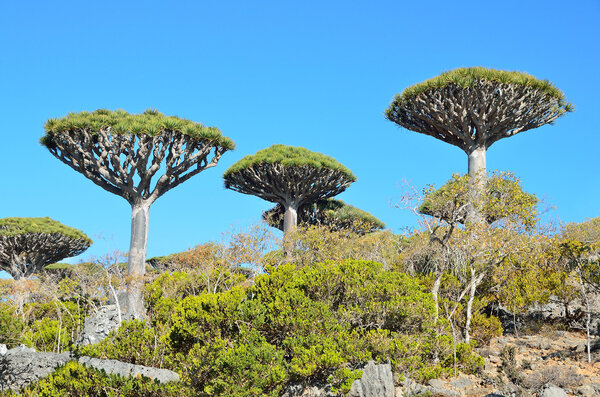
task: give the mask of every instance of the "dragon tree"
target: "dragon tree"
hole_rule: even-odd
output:
[[[356,178],[351,171],[331,157],[299,147],[294,147],[282,145],[273,145],[254,154],[246,156],[232,166],[224,173],[225,187],[241,193],[254,195],[273,203],[280,204],[283,208],[283,229],[285,237],[297,225],[298,217],[298,210],[304,205],[337,195],[345,190]]]
[[[46,266],[69,257],[81,254],[92,244],[92,240],[81,231],[64,225],[47,217],[43,218],[13,218],[0,219],[0,269],[6,271],[15,279],[20,279],[38,272]]]
[[[222,135],[219,129],[173,116],[166,116],[154,110],[148,110],[142,114],[130,114],[124,111],[97,110],[93,112],[72,113],[60,119],[50,119],[45,124],[46,133],[40,141],[54,156],[104,189],[125,199],[132,207],[130,248],[128,258],[129,283],[126,306],[128,313],[138,318],[144,317],[142,290],[149,221],[149,208],[154,201],[168,191],[197,174],[216,165],[223,154],[234,147],[234,143]]]
[[[563,93],[547,80],[540,80],[526,73],[504,71],[479,67],[453,69],[436,77],[406,88],[402,93],[396,96],[385,113],[387,119],[407,129],[433,137],[460,148],[468,155],[468,172],[473,182],[471,194],[475,199],[484,188],[486,175],[486,150],[497,141],[552,122],[561,116],[573,110],[573,106],[567,102]],[[476,209],[469,209],[469,216],[477,216]]]
[[[384,229],[385,224],[369,213],[346,203],[341,200],[333,199],[329,198],[306,204],[301,206],[298,210],[298,224],[310,226],[315,225],[321,225],[326,226],[333,231],[341,231],[346,230],[361,235]],[[284,229],[284,207],[278,203],[275,207],[263,213],[263,220],[269,225],[283,231]]]

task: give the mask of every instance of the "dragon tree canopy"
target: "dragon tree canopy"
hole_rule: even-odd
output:
[[[228,138],[224,137],[217,127],[206,127],[199,123],[173,116],[166,116],[155,110],[150,109],[141,114],[130,114],[122,110],[113,111],[100,109],[92,112],[70,113],[65,117],[57,119],[49,119],[44,126],[46,133],[39,141],[56,157],[106,190],[123,197],[133,204],[142,200],[151,203],[167,191],[200,172],[215,165],[225,151],[233,149],[236,145]],[[161,168],[164,161],[165,171],[152,186],[153,178]],[[214,155],[209,159],[212,150]]]
[[[489,148],[492,144],[500,139],[550,123],[566,113],[574,110],[573,105],[566,101],[564,94],[548,80],[541,80],[523,72],[507,71],[479,67],[453,69],[433,78],[406,88],[402,93],[396,96],[385,113],[387,119],[407,129],[429,135],[463,149],[468,154],[478,147]]]
[[[297,211],[303,204],[315,202],[321,199],[332,197],[344,191],[356,178],[351,171],[331,157],[304,148],[281,145],[275,145],[245,157],[233,165],[224,173],[225,187],[246,194],[254,195],[268,201],[280,204],[284,207],[285,211],[284,231],[286,232],[297,224]]]
[[[385,229],[385,224],[371,214],[365,211],[348,204],[340,200],[330,198],[321,200],[301,206],[298,211],[298,223],[306,226],[317,225],[321,225],[329,227],[333,231],[337,231],[348,230],[360,235],[362,235],[379,230]],[[277,204],[275,207],[263,213],[263,220],[269,225],[283,231],[284,227],[284,214],[285,210],[281,204]]]
[[[126,199],[132,208],[131,238],[128,260],[129,281],[127,310],[137,318],[144,318],[143,301],[141,287],[144,272],[149,220],[149,209],[153,202],[168,191],[197,174],[216,165],[225,152],[234,148],[234,142],[223,136],[217,128],[204,126],[199,123],[173,116],[166,116],[155,110],[150,109],[141,114],[130,114],[122,110],[114,111],[102,109],[91,112],[72,113],[62,118],[48,120],[45,125],[45,133],[40,142],[58,159],[102,188]]]
[[[224,173],[225,187],[246,194],[255,195],[273,203],[291,202],[300,203],[334,196],[345,190],[356,178],[351,171],[331,157],[304,148],[281,145],[274,145],[268,148],[258,151],[255,155],[246,156],[232,166]]]
[[[43,218],[21,218],[13,217],[0,219],[0,268],[8,272],[15,279],[26,277],[41,270],[46,266],[66,258],[78,255],[85,251],[92,243],[91,239],[81,231],[64,225],[47,217]]]

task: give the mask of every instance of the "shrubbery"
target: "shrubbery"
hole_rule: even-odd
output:
[[[419,279],[398,272],[384,270],[381,263],[366,261],[346,260],[317,263],[299,268],[291,264],[266,268],[266,274],[257,277],[253,286],[246,287],[238,286],[224,292],[191,294],[182,299],[165,296],[149,299],[151,313],[155,314],[151,324],[137,321],[127,323],[98,345],[81,349],[79,353],[104,358],[116,358],[143,365],[160,365],[180,372],[184,381],[201,395],[276,396],[287,382],[328,381],[340,392],[348,391],[353,380],[360,376],[359,366],[370,359],[391,362],[395,370],[420,380],[450,374],[454,364],[451,338],[438,334],[437,329],[446,327],[442,321],[436,325],[433,315],[433,299]],[[465,372],[477,371],[482,363],[469,346],[458,344],[458,366]],[[176,272],[157,278],[148,288],[149,292],[166,283],[175,291],[190,281]]]
[[[138,378],[131,377],[125,378],[114,375],[108,375],[103,372],[84,367],[76,362],[70,362],[40,381],[15,394],[10,392],[0,393],[0,396],[28,396],[51,397],[64,396],[77,397],[179,397],[193,395],[193,391],[183,384],[179,383],[162,384],[158,382],[144,377]]]

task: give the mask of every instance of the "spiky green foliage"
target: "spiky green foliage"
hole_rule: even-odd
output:
[[[199,123],[173,116],[167,116],[153,109],[146,110],[143,114],[130,114],[123,110],[111,111],[103,108],[92,112],[69,113],[66,117],[49,119],[44,126],[46,133],[41,139],[43,146],[53,147],[53,137],[57,134],[69,131],[80,130],[85,130],[93,135],[102,129],[110,129],[111,133],[118,134],[155,136],[164,131],[175,131],[199,140],[208,141],[228,149],[232,149],[236,146],[233,141],[223,136],[217,127],[206,127]]]
[[[246,156],[226,170],[224,174],[225,180],[229,176],[256,165],[265,164],[280,164],[286,167],[300,167],[305,166],[317,169],[326,168],[342,172],[349,179],[353,182],[356,178],[351,171],[331,157],[320,153],[311,151],[302,147],[294,147],[277,144],[268,148],[260,150],[256,154]]]
[[[320,200],[315,203],[310,203],[301,207],[298,212],[299,225],[328,225],[333,231],[342,230],[350,230],[360,234],[364,234],[385,228],[385,224],[371,214],[337,199],[326,199]],[[283,230],[284,207],[279,204],[270,210],[263,213],[263,218],[268,225]]]
[[[573,111],[573,106],[566,101],[563,93],[546,80],[540,80],[524,73],[503,71],[479,67],[456,69],[434,78],[407,88],[400,94],[396,96],[385,113],[387,119],[409,130],[428,135],[458,147],[465,151],[469,156],[477,150],[480,156],[485,156],[485,151],[498,140],[551,123],[568,112]],[[482,170],[472,168],[473,174]]]
[[[72,228],[46,217],[47,218],[8,218],[0,219],[0,269],[6,271],[16,279],[28,276],[39,271],[44,267],[65,258],[77,255],[83,252],[92,244],[92,240],[79,230]]]
[[[503,84],[513,84],[530,87],[542,91],[548,95],[559,100],[560,106],[564,106],[566,111],[570,111],[574,110],[573,105],[567,102],[563,93],[548,80],[540,80],[529,74],[521,72],[498,70],[492,68],[478,67],[464,67],[445,72],[440,75],[409,87],[404,90],[401,94],[396,96],[394,101],[404,102],[415,97],[428,90],[436,90],[447,86],[451,84],[455,84],[463,88],[471,87],[481,80],[491,81]]]
[[[38,218],[28,218],[13,217],[0,219],[0,236],[14,236],[33,233],[54,234],[59,234],[69,238],[87,241],[91,244],[92,240],[82,232],[80,230],[66,226],[48,217]]]

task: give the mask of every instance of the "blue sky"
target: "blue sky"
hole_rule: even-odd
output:
[[[577,222],[600,215],[600,141],[598,123],[600,73],[600,1],[577,1],[568,6],[560,1],[446,2],[267,1],[93,2],[4,2],[0,16],[0,114],[2,121],[0,217],[48,216],[84,231],[97,242],[81,257],[100,256],[113,249],[128,250],[130,230],[130,208],[124,199],[106,192],[50,155],[38,142],[46,119],[97,108],[124,109],[134,114],[150,107],[219,128],[238,145],[236,150],[225,154],[217,167],[197,175],[159,199],[151,208],[148,257],[181,251],[205,241],[220,239],[221,233],[244,228],[260,221],[260,214],[272,205],[258,198],[223,189],[222,172],[245,155],[277,143],[300,146],[332,156],[352,170],[359,180],[338,197],[381,218],[395,233],[415,224],[414,216],[390,205],[399,198],[401,181],[406,178],[412,185],[443,184],[454,173],[466,173],[467,157],[460,149],[420,134],[404,130],[385,120],[382,114],[394,96],[408,86],[457,67],[480,66],[522,71],[553,81],[577,110],[549,125],[495,143],[488,152],[488,170],[510,170],[522,179],[524,188],[556,208],[552,215],[566,222]]]

